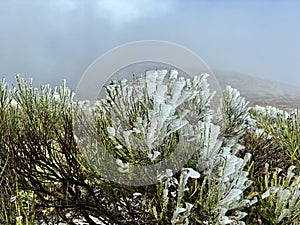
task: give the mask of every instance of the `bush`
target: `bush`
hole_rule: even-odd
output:
[[[299,219],[297,210],[299,199],[298,193],[299,181],[298,176],[292,173],[292,168],[281,174],[272,175],[276,166],[285,165],[274,163],[270,171],[258,170],[265,161],[259,161],[260,149],[264,152],[291,148],[296,133],[291,134],[293,138],[279,138],[277,132],[272,139],[272,144],[268,144],[270,136],[275,129],[263,129],[263,116],[253,109],[249,111],[245,100],[238,91],[229,87],[225,88],[218,119],[210,107],[211,94],[206,79],[208,75],[204,74],[190,79],[179,77],[177,71],[158,70],[146,72],[134,77],[132,81],[117,80],[108,85],[106,98],[90,106],[88,102],[74,102],[73,95],[64,82],[60,87],[52,88],[47,84],[35,89],[31,83],[17,77],[18,86],[9,91],[7,83],[3,80],[1,84],[0,101],[1,116],[0,129],[1,148],[0,155],[0,191],[1,197],[0,222],[8,224],[58,224],[62,222],[70,224],[79,224],[85,222],[89,224],[167,224],[256,224],[262,221],[266,224],[278,224],[284,220],[296,224]],[[102,174],[112,172],[109,167],[102,168],[99,159],[105,156],[95,143],[99,139],[107,151],[116,158],[121,174],[133,175],[130,165],[145,166],[153,165],[169,157],[175,152],[180,151],[180,157],[173,161],[177,166],[177,170],[168,169],[158,172],[158,181],[147,185],[130,185],[110,179]],[[287,199],[292,202],[279,207],[278,202],[283,202],[279,195],[279,189],[287,193]],[[286,127],[279,129],[288,135],[293,131]],[[139,176],[141,183],[148,180],[147,176]],[[294,154],[290,164],[294,162],[298,154]],[[214,122],[221,118],[222,123],[218,125]],[[272,161],[275,156],[270,155],[267,161]],[[184,166],[180,166],[181,160],[187,161]],[[194,154],[189,156],[192,148]]]
[[[255,109],[253,109],[254,113],[256,116],[259,127],[265,130],[265,132],[273,137],[290,158],[293,162],[294,160],[297,164],[299,169],[300,157],[300,116],[298,110],[296,110],[291,113],[286,112],[277,109],[273,107],[269,107],[263,108],[258,107]]]
[[[300,177],[294,174],[292,171],[296,167],[292,166],[288,169],[286,176],[280,175],[281,170],[277,169],[271,174],[267,173],[261,181],[261,186],[260,188],[263,193],[262,194],[257,208],[260,214],[265,219],[271,224],[299,224],[300,212]]]

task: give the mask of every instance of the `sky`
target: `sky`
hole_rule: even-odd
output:
[[[0,76],[6,78],[9,82],[13,82],[17,73],[26,78],[33,78],[34,83],[39,84],[50,83],[57,86],[65,78],[69,87],[75,88],[84,72],[93,61],[110,49],[129,42],[145,40],[156,40],[169,41],[185,46],[196,53],[213,69],[236,72],[294,85],[300,86],[300,1],[284,0],[201,0],[197,1],[187,0],[119,0],[53,0],[49,1],[31,0],[0,0]]]

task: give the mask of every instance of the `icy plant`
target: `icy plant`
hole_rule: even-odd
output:
[[[38,224],[43,222],[47,224],[129,224],[135,225],[180,224],[234,225],[239,224],[299,224],[300,181],[297,170],[292,166],[285,175],[284,170],[268,171],[252,182],[248,177],[247,168],[251,162],[248,151],[253,139],[245,139],[250,127],[258,143],[261,136],[268,137],[258,150],[265,154],[269,149],[273,154],[273,146],[267,142],[276,139],[284,150],[289,149],[291,158],[298,158],[299,140],[299,116],[297,111],[289,113],[270,107],[249,110],[253,118],[250,120],[246,101],[240,96],[238,91],[229,87],[225,89],[219,115],[222,120],[221,126],[215,125],[216,118],[210,107],[211,94],[204,74],[189,79],[180,77],[177,71],[153,70],[135,76],[131,82],[124,80],[113,81],[107,87],[107,97],[91,107],[88,101],[72,103],[72,94],[64,84],[58,88],[50,88],[49,84],[36,88],[17,77],[18,86],[9,93],[6,82],[2,82],[0,96],[0,136],[1,140],[0,159],[0,224]],[[111,181],[97,172],[90,164],[85,161],[79,144],[83,141],[78,134],[73,132],[72,113],[74,109],[95,113],[95,120],[89,120],[97,128],[96,133],[110,153],[114,155],[120,173],[130,173],[129,163],[135,166],[152,165],[168,157],[175,151],[193,152],[193,155],[186,155],[189,160],[176,171],[166,168],[158,172],[158,183],[144,186],[128,186]],[[250,158],[255,163],[262,158]],[[181,163],[182,157],[175,162]]]
[[[177,190],[178,182],[177,178],[173,177],[173,175],[169,170],[169,176],[166,178],[164,175],[164,180],[157,184],[157,195],[159,198],[159,204],[158,204],[161,208],[161,210],[158,214],[157,209],[157,205],[152,205],[150,204],[151,211],[155,218],[158,224],[159,223],[163,223],[163,221],[168,221],[168,223],[171,219],[171,214],[169,219],[169,208],[170,206],[175,207],[176,203],[175,198],[176,200],[177,194]]]
[[[169,204],[173,209],[171,220],[172,224],[189,224],[190,221],[196,221],[201,224],[246,224],[242,221],[248,214],[242,210],[256,203],[255,193],[251,193],[249,196],[245,196],[245,190],[253,183],[247,178],[248,172],[244,170],[245,166],[251,157],[247,153],[244,159],[238,157],[231,152],[240,146],[236,143],[230,142],[230,145],[226,145],[222,146],[222,139],[217,135],[220,134],[219,127],[211,124],[209,129],[209,133],[201,138],[207,138],[207,140],[203,140],[205,147],[196,154],[199,156],[194,159],[192,168],[185,168],[180,171],[179,178],[170,177],[162,185],[162,189],[158,193],[162,194],[163,206],[163,210],[165,215]],[[158,214],[155,207],[155,214]]]
[[[248,153],[244,159],[235,156],[242,147],[231,136],[241,135],[246,125],[248,114],[244,98],[240,97],[238,91],[229,87],[225,90],[222,108],[225,123],[227,138],[221,138],[220,133],[220,128],[212,123],[212,115],[208,105],[211,97],[205,75],[195,77],[191,80],[179,77],[177,71],[159,70],[161,71],[148,71],[141,75],[136,76],[130,84],[126,80],[114,81],[107,88],[108,97],[96,106],[96,110],[102,131],[101,135],[106,136],[107,147],[113,145],[114,150],[120,158],[117,162],[120,166],[120,171],[127,172],[127,168],[123,161],[133,163],[137,161],[148,164],[155,162],[165,157],[176,148],[194,148],[195,152],[190,161],[190,168],[182,169],[177,178],[169,177],[161,184],[158,193],[163,201],[160,212],[155,205],[150,207],[151,211],[158,222],[163,221],[163,217],[168,217],[173,224],[188,224],[191,218],[201,218],[202,222],[220,224],[242,224],[241,220],[247,215],[242,209],[254,203],[255,199],[245,199],[244,191],[253,183],[247,179],[248,172],[243,170],[250,157]],[[199,194],[198,198],[188,201],[187,196],[192,189],[195,197]],[[189,178],[197,181],[190,190],[188,182]],[[170,217],[168,213],[170,207],[175,207]],[[145,153],[142,158],[136,155]]]
[[[245,98],[241,97],[239,91],[229,86],[227,86],[225,90],[223,92],[223,99],[221,109],[221,113],[222,127],[224,130],[225,136],[237,137],[243,134],[246,126],[246,122],[249,115],[248,114],[248,102],[245,101]]]
[[[96,113],[98,113],[99,126],[103,136],[106,136],[106,143],[114,145],[116,156],[125,161],[133,163],[146,164],[155,162],[167,156],[179,146],[186,148],[191,145],[191,141],[199,136],[200,131],[198,128],[199,121],[209,120],[209,102],[211,97],[206,80],[206,74],[189,79],[178,76],[178,72],[174,70],[169,71],[165,70],[153,70],[134,77],[130,84],[125,80],[113,81],[112,84],[107,86],[107,97],[99,102],[96,107]]]
[[[239,210],[253,204],[256,202],[256,199],[245,199],[244,192],[252,183],[247,177],[249,173],[243,170],[250,157],[248,153],[244,160],[230,153],[230,149],[225,147],[222,156],[226,159],[220,167],[219,176],[221,180],[216,182],[219,196],[223,196],[219,200],[217,204],[217,209],[219,212],[220,224],[222,224],[221,220],[222,221],[227,221],[227,223],[223,222],[223,224],[235,223],[240,224],[243,224],[239,221],[248,214]],[[226,213],[231,210],[235,210],[235,215],[227,216]]]
[[[201,147],[198,152],[195,156],[195,166],[199,171],[204,173],[205,175],[210,174],[212,174],[213,170],[218,163],[218,159],[220,155],[220,149],[222,142],[222,141],[218,139],[219,133],[220,128],[217,126],[212,124],[206,123],[204,127],[204,131],[201,136]]]
[[[258,209],[263,218],[271,224],[299,224],[300,212],[300,177],[294,174],[293,171],[296,167],[292,166],[288,169],[286,176],[282,174],[280,169],[276,169],[273,173],[267,173],[264,178],[261,182],[261,188],[263,192],[261,198],[259,202]]]
[[[221,148],[219,144],[216,144],[217,138],[211,139],[212,146],[218,146],[218,152],[214,159],[214,164],[210,172],[205,176],[200,189],[199,198],[196,202],[199,204],[198,209],[203,218],[202,218],[201,222],[205,224],[243,224],[242,219],[248,214],[240,210],[255,203],[256,199],[245,198],[244,191],[253,183],[247,177],[249,173],[243,170],[250,157],[248,153],[244,159],[240,158],[234,155],[231,151],[234,146],[225,146]]]
[[[274,107],[257,107],[252,109],[254,117],[256,118],[259,127],[264,129],[265,133],[273,137],[281,147],[285,151],[292,161],[296,161],[298,164],[298,169],[300,165],[300,116],[297,110],[293,112],[289,113],[285,111],[278,109]]]
[[[256,106],[256,107],[252,109],[255,111],[255,114],[258,114],[262,116],[267,116],[271,119],[275,120],[278,116],[279,115],[283,116],[283,117],[287,118],[289,114],[285,111],[277,108],[273,106],[268,106],[264,107],[260,106]]]
[[[185,168],[183,169],[182,169],[181,173],[177,190],[177,198],[176,209],[171,220],[172,224],[183,224],[188,225],[189,223],[189,218],[192,209],[194,205],[188,202],[183,202],[184,191],[185,192],[189,190],[187,186],[187,182],[189,178],[191,178],[196,179],[200,177],[200,174],[196,171],[191,168]]]

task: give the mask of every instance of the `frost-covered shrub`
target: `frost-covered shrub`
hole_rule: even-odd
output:
[[[251,160],[249,163],[249,169],[251,173],[251,179],[257,179],[265,174],[265,169],[264,164],[268,163],[272,169],[278,167],[286,171],[291,164],[292,166],[292,162],[285,152],[281,147],[277,140],[273,137],[265,133],[264,130],[256,127],[252,127],[247,129],[247,131],[243,137],[241,144],[245,147],[238,153],[242,158],[245,153],[249,153],[252,155]]]
[[[255,106],[257,107],[252,108],[252,113],[258,116],[258,115],[265,116],[269,117],[271,119],[276,120],[279,114],[280,115],[284,117],[287,118],[289,114],[285,111],[281,109],[277,108],[273,106],[268,106],[264,107],[260,106]]]
[[[269,140],[293,141],[298,139],[280,138],[279,133],[271,133],[279,127],[282,134],[289,134],[291,126],[297,130],[298,122],[296,114],[279,112],[274,108],[251,110],[252,119],[249,118],[247,104],[237,91],[229,87],[224,90],[224,96],[219,114],[222,122],[221,127],[216,124],[215,113],[209,108],[212,95],[204,74],[190,79],[180,77],[177,71],[155,70],[136,75],[131,82],[124,80],[113,81],[107,88],[107,97],[91,107],[88,101],[73,103],[72,94],[64,84],[56,89],[45,86],[34,88],[31,83],[18,78],[19,86],[11,92],[9,98],[4,97],[6,92],[1,92],[0,98],[2,122],[0,133],[2,153],[0,160],[0,175],[9,174],[7,168],[11,168],[14,173],[19,175],[20,191],[1,197],[1,203],[10,199],[13,206],[23,204],[23,211],[9,220],[3,220],[3,209],[8,210],[0,204],[0,220],[26,223],[36,224],[43,221],[49,224],[63,222],[70,224],[86,223],[123,224],[255,224],[254,217],[261,224],[277,224],[284,221],[297,224],[298,218],[299,177],[290,170],[286,176],[277,173],[277,178],[269,173],[261,181],[261,174],[252,181],[248,177],[251,170],[248,166],[260,161],[261,155],[254,155],[258,160],[246,153],[253,141],[259,142],[261,137],[265,138],[262,145],[256,144],[257,152],[261,147],[264,154],[268,147],[279,146],[270,144]],[[96,120],[83,121],[93,124],[104,145],[115,157],[121,171],[127,173],[129,163],[137,165],[152,165],[164,159],[177,150],[187,151],[193,149],[194,155],[187,155],[188,161],[177,172],[167,168],[158,178],[160,182],[151,185],[138,187],[122,185],[111,181],[97,172],[85,159],[79,144],[82,140],[78,134],[74,134],[72,121],[75,110],[81,110],[94,115]],[[279,125],[278,113],[282,119],[287,125]],[[9,159],[6,164],[7,151],[12,154]],[[271,125],[275,128],[263,127],[264,123]],[[264,120],[268,114],[271,120]],[[246,136],[255,134],[252,139]],[[252,214],[253,209],[258,214]],[[257,196],[259,202],[255,204]]]
[[[145,164],[154,163],[166,157],[173,151],[180,148],[192,148],[200,137],[205,122],[209,122],[210,116],[209,102],[211,97],[206,80],[206,74],[189,79],[179,77],[178,72],[174,70],[169,71],[165,70],[157,70],[155,71],[148,71],[140,75],[136,75],[130,83],[126,80],[113,81],[112,84],[107,86],[107,97],[98,102],[95,109],[98,120],[100,132],[108,149],[113,149],[112,153],[123,161],[132,163]]]
[[[201,220],[204,224],[244,224],[241,220],[248,214],[240,210],[255,203],[256,199],[246,198],[244,192],[253,182],[247,179],[248,172],[244,171],[244,168],[250,157],[249,153],[243,159],[236,156],[231,152],[236,146],[227,146],[221,147],[220,144],[216,144],[217,140],[216,135],[214,137],[210,139],[212,147],[214,145],[216,154],[214,160],[210,160],[214,162],[214,163],[209,173],[205,173],[204,179],[201,182],[200,187],[199,199],[197,200],[199,213]]]
[[[197,76],[192,79],[185,79],[178,76],[178,71],[162,71],[148,71],[143,74],[135,76],[131,83],[125,80],[113,81],[111,85],[107,86],[107,97],[99,102],[95,108],[101,134],[104,138],[106,146],[110,150],[123,161],[131,163],[142,162],[147,165],[161,160],[177,148],[195,148],[195,153],[188,164],[191,167],[183,169],[174,176],[171,170],[168,178],[158,185],[158,195],[163,201],[159,207],[151,202],[149,209],[158,223],[169,220],[174,224],[187,224],[191,221],[201,220],[207,223],[231,224],[238,223],[247,215],[241,209],[253,203],[250,199],[245,199],[244,192],[252,183],[247,178],[247,172],[243,171],[245,165],[249,158],[248,154],[244,160],[234,155],[242,148],[234,139],[225,141],[220,135],[220,128],[212,123],[212,113],[209,106],[211,96],[206,79],[206,75]],[[224,104],[229,115],[231,111],[239,110],[234,117],[228,119],[232,135],[240,134],[245,125],[247,115],[246,104],[239,94],[228,89],[228,94]],[[204,212],[202,204],[206,205],[205,218],[202,218]],[[194,190],[193,200],[187,196]],[[188,182],[189,178],[195,181],[194,186]],[[202,185],[201,195],[199,189]],[[210,201],[208,196],[213,197]]]
[[[260,200],[253,208],[251,213],[251,217],[260,223],[273,224],[299,224],[299,217],[297,214],[299,197],[299,189],[300,185],[298,176],[299,172],[299,161],[297,158],[299,142],[298,141],[299,131],[297,131],[299,122],[299,118],[297,115],[297,109],[293,112],[288,112],[271,106],[263,107],[257,106],[250,109],[250,113],[256,125],[248,130],[243,139],[243,143],[246,147],[246,151],[252,153],[254,159],[252,162],[251,176],[255,181],[256,185],[252,187],[252,192],[257,192]],[[292,204],[288,199],[294,199]],[[297,176],[291,171],[296,171]],[[266,169],[264,164],[268,164]]]
[[[285,111],[278,109],[274,107],[257,107],[252,109],[252,113],[257,122],[258,128],[262,128],[264,132],[274,138],[276,141],[286,153],[292,161],[296,161],[298,164],[298,169],[300,165],[300,116],[297,110],[289,113]]]
[[[227,86],[223,92],[223,97],[222,101],[221,110],[220,109],[222,128],[225,136],[234,137],[238,137],[242,135],[245,131],[247,119],[249,119],[248,109],[247,104],[248,106],[248,102],[245,101],[245,98],[240,96],[240,92],[236,89],[233,88],[229,86]]]
[[[198,179],[201,175],[196,171],[191,168],[185,168],[181,170],[179,181],[177,188],[177,194],[176,208],[173,214],[171,221],[172,224],[179,224],[177,223],[189,225],[189,217],[191,213],[191,211],[194,206],[193,204],[188,202],[184,202],[183,197],[184,199],[184,192],[188,191],[190,189],[187,187],[187,183],[189,178]]]
[[[295,167],[291,166],[288,170],[286,175],[282,174],[280,169],[276,169],[273,173],[268,172],[261,181],[261,191],[262,193],[260,197],[259,203],[257,207],[261,216],[267,221],[271,224],[299,224],[300,212],[300,177],[293,173]]]

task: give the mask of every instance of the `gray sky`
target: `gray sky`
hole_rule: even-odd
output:
[[[99,56],[112,48],[124,43],[141,40],[150,39],[169,41],[183,45],[197,53],[211,68],[233,71],[300,86],[300,1],[282,0],[249,0],[231,1],[211,0],[189,1],[163,0],[89,0],[53,0],[49,1],[35,0],[0,0],[0,75],[5,77],[9,82],[13,82],[16,72],[25,78],[32,77],[36,84],[46,83],[59,84],[63,79],[67,79],[69,86],[74,88],[87,67]]]

